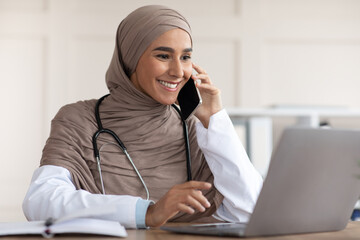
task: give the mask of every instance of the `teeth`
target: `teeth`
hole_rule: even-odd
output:
[[[178,84],[173,84],[163,81],[159,81],[159,83],[169,88],[174,89],[176,88]]]

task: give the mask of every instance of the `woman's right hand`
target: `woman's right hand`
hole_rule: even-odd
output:
[[[146,226],[151,227],[157,227],[162,225],[166,223],[170,218],[174,216],[179,212],[184,212],[189,214],[193,214],[197,210],[203,212],[210,207],[210,204],[201,191],[202,190],[211,189],[211,184],[206,182],[194,181],[190,181],[185,183],[177,185],[173,187],[158,201],[154,204],[149,206],[147,211],[145,220]]]

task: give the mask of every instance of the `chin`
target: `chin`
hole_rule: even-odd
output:
[[[171,105],[175,103],[176,103],[177,98],[176,100],[176,98],[172,99],[158,99],[157,101],[162,104],[165,105]]]
[[[170,101],[172,102],[162,103],[165,105],[171,105],[176,103],[176,101]]]

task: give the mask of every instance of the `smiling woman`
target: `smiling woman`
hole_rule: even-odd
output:
[[[40,168],[35,171],[31,184],[23,204],[24,213],[28,219],[34,220],[60,217],[81,208],[104,207],[114,205],[119,210],[102,218],[118,221],[128,228],[140,228],[150,226],[159,226],[169,221],[208,221],[247,221],[252,211],[262,184],[262,179],[250,162],[226,112],[221,105],[220,90],[212,84],[210,77],[202,68],[191,61],[192,51],[192,42],[190,26],[184,17],[176,11],[163,6],[151,6],[140,7],[127,16],[120,24],[117,32],[115,50],[106,75],[106,81],[110,94],[98,100],[82,101],[64,106],[53,119],[50,135],[43,151]],[[191,77],[202,84],[196,83],[204,103],[185,122],[171,104],[175,103],[179,92],[192,74],[193,69],[198,72]],[[183,124],[188,126],[187,150],[184,143]],[[188,155],[191,155],[191,169],[186,161]],[[101,129],[105,134],[97,139],[96,135]],[[120,136],[123,142],[119,140],[110,136]],[[189,174],[193,180],[187,181]],[[119,144],[114,144],[114,138]]]

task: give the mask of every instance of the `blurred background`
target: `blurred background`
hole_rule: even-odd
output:
[[[113,52],[116,29],[121,20],[134,9],[147,4],[160,4],[172,7],[182,13],[192,25],[194,45],[194,61],[209,73],[213,81],[222,91],[223,103],[231,115],[241,138],[260,172],[266,175],[266,165],[272,150],[284,127],[302,122],[310,126],[329,124],[334,127],[351,128],[360,128],[360,16],[360,0],[183,0],[179,1],[163,0],[13,0],[0,0],[0,97],[1,103],[0,134],[1,167],[0,182],[0,221],[15,221],[24,220],[21,205],[33,172],[39,165],[42,149],[49,134],[51,120],[62,105],[84,99],[98,98],[107,93],[105,74]]]

